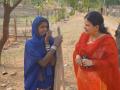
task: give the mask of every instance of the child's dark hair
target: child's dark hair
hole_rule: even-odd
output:
[[[89,12],[84,18],[91,22],[94,26],[99,25],[99,32],[101,33],[110,34],[107,30],[107,29],[104,25],[104,19],[102,15],[101,13],[100,15],[100,13],[96,11],[91,11],[93,12]]]

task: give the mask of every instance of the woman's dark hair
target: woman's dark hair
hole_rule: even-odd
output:
[[[84,18],[86,19],[94,25],[94,26],[99,25],[99,32],[101,33],[110,34],[107,30],[107,29],[104,25],[104,19],[102,15],[98,12],[96,11],[91,11],[93,12],[89,12]]]

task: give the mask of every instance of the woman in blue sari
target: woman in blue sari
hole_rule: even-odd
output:
[[[49,24],[48,20],[40,16],[37,16],[33,22],[32,27],[32,39],[26,41],[25,47],[24,64],[24,86],[25,90],[53,90],[54,78],[54,68],[55,62],[56,56],[55,58],[55,53],[57,49],[60,45],[62,41],[62,36],[59,36],[55,38],[54,39],[51,35],[51,33],[49,29]]]

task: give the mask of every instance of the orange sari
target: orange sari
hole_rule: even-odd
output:
[[[77,80],[78,90],[120,90],[120,75],[118,61],[118,52],[115,41],[114,40],[111,35],[105,35],[102,37],[98,39],[92,43],[87,43],[89,39],[89,35],[87,33],[83,33],[81,36],[79,41],[76,45],[75,50],[73,54],[73,62],[74,66],[75,74]],[[94,65],[94,66],[87,68],[82,67],[75,62],[76,55],[78,55],[82,56],[87,55],[88,58],[93,61]]]

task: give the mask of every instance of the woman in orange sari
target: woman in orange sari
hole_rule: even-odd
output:
[[[94,11],[89,13],[85,16],[85,28],[84,26],[85,31],[82,34],[77,44],[76,45],[75,50],[73,56],[73,60],[75,73],[77,81],[78,89],[79,90],[120,90],[120,75],[118,61],[118,51],[116,45],[116,43],[113,38],[107,31],[107,30],[104,25],[104,21],[103,16],[98,12]]]

